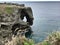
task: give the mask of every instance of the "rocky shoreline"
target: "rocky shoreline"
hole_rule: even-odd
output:
[[[36,44],[35,43],[32,39],[29,39],[24,36],[19,36],[21,35],[13,37],[12,36],[12,40],[11,41],[7,41],[9,42],[4,45],[60,45],[60,32],[58,31],[54,32],[53,32],[42,42],[40,42]]]

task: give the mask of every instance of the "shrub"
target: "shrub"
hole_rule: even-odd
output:
[[[24,37],[18,36],[20,37],[16,36],[11,38],[13,39],[12,40],[7,42],[5,45],[34,45],[34,41],[31,39],[28,40],[28,39],[23,36]]]

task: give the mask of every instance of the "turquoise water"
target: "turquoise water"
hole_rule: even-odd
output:
[[[21,3],[26,5],[27,6],[31,7],[33,12],[34,19],[34,23],[32,27],[33,33],[34,31],[32,38],[34,40],[37,42],[40,42],[44,40],[49,34],[50,33],[56,31],[60,31],[60,2],[15,2],[20,4],[21,4]]]

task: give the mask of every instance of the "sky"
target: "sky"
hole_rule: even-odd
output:
[[[0,0],[0,2],[3,1],[60,1],[60,0]]]

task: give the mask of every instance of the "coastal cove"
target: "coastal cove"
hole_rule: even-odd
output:
[[[32,39],[36,41],[36,43],[39,42],[43,41],[49,34],[50,33],[57,31],[60,31],[60,3],[58,2],[15,2],[21,4],[25,4],[27,6],[31,7],[33,12],[34,20],[33,27],[32,25],[33,34]]]
[[[32,27],[33,33],[32,38],[36,43],[41,42],[45,39],[46,39],[47,36],[51,33],[56,31],[60,31],[60,2],[17,2],[19,1],[13,3],[25,4],[25,6],[28,6],[32,8],[34,18],[34,22]]]

